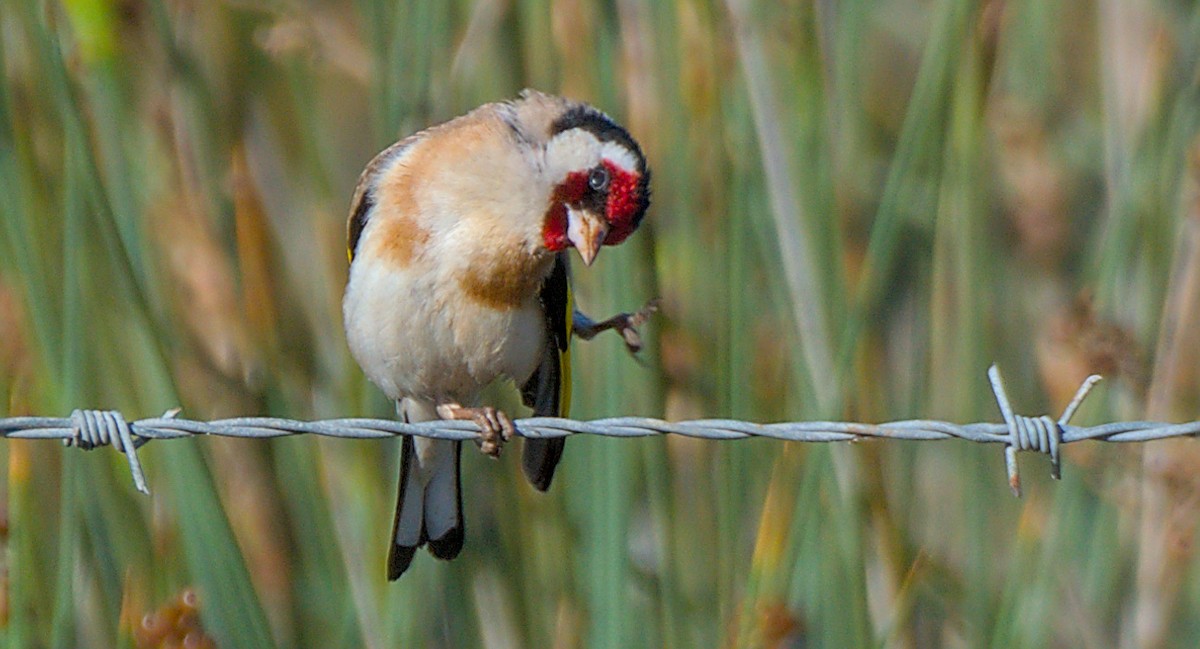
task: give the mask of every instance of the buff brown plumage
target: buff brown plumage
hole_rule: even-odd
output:
[[[569,294],[568,248],[574,247],[589,266],[603,245],[618,245],[638,227],[649,204],[649,172],[642,152],[628,132],[594,107],[555,96],[527,90],[515,100],[484,105],[462,116],[410,136],[385,149],[366,166],[354,193],[348,226],[351,266],[342,309],[350,351],[373,383],[397,403],[398,415],[411,422],[443,418],[474,420],[482,430],[480,447],[495,455],[513,431],[510,419],[502,412],[476,403],[482,389],[498,379],[512,379],[536,415],[565,415],[569,368],[567,347],[575,317]],[[450,560],[462,549],[464,530],[460,484],[460,443],[408,437],[403,438],[399,491],[388,562],[388,579],[397,579],[408,567],[417,549],[426,543],[434,556]],[[562,454],[563,440],[525,440],[523,468],[535,488],[547,490]],[[628,328],[630,321],[617,319],[609,328]]]

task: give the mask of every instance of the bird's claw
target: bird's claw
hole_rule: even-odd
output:
[[[603,331],[610,329],[620,334],[628,350],[632,353],[638,353],[644,344],[637,328],[647,322],[652,314],[658,310],[660,301],[657,297],[649,301],[638,311],[631,313],[622,313],[598,322],[592,320],[580,311],[576,310],[573,315],[572,327],[574,334],[585,340],[590,340]]]
[[[468,408],[457,404],[441,404],[437,409],[439,414],[443,419],[452,420],[471,420],[480,428],[480,434],[476,442],[482,453],[494,458],[498,458],[503,448],[503,444],[515,436],[515,428],[509,416],[502,411],[490,406]]]

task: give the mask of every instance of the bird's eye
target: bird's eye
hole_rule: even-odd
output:
[[[608,170],[601,166],[592,169],[588,177],[588,184],[591,189],[598,192],[606,189],[609,183],[609,177]]]

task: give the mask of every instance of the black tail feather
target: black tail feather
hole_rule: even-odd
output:
[[[413,546],[399,545],[396,540],[403,508],[405,504],[406,487],[414,448],[414,442],[412,437],[407,435],[402,438],[401,466],[395,515],[392,533],[390,537],[387,572],[389,581],[393,581],[399,578],[409,567],[416,551],[424,540],[424,531],[422,530],[421,538],[417,545]]]
[[[556,467],[562,456],[565,445],[565,438],[555,438],[551,439],[525,439],[522,465],[524,473],[533,486],[540,491],[545,491],[549,488],[555,472]]]
[[[457,520],[456,525],[440,538],[427,540],[430,553],[439,559],[448,560],[455,558],[462,549],[465,535],[465,528],[463,515],[461,477],[461,442],[455,442],[455,488],[457,499]],[[422,537],[426,536],[423,529]]]

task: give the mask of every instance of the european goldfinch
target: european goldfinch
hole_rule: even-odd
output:
[[[573,330],[587,338],[604,328],[621,329],[632,349],[643,314],[625,315],[595,324],[573,309],[570,298],[567,248],[574,247],[589,266],[603,245],[619,245],[640,225],[649,203],[649,172],[641,149],[626,130],[594,107],[527,89],[515,100],[489,104],[401,140],[376,156],[366,167],[355,191],[348,224],[350,271],[342,308],[349,349],[370,380],[396,402],[399,416],[410,423],[438,419],[469,419],[481,426],[481,450],[495,456],[514,429],[505,413],[475,404],[482,389],[498,379],[509,378],[520,386],[524,402],[539,416],[560,416],[569,404],[568,340]],[[387,568],[388,580],[398,579],[423,543],[438,558],[451,559],[461,551],[464,535],[459,462],[461,443],[403,437],[399,491]],[[565,445],[562,439],[524,441],[523,470],[536,489],[547,490]]]

